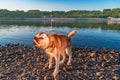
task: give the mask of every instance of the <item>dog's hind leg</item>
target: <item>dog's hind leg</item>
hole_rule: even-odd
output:
[[[71,47],[67,47],[69,48],[65,48],[67,49],[65,50],[67,55],[69,56],[69,61],[68,59],[67,65],[71,65],[72,56]]]
[[[65,56],[66,58],[65,53],[62,54],[62,59],[59,64],[63,64],[65,60]]]

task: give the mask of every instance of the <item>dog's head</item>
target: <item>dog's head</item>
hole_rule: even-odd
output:
[[[49,46],[49,40],[48,36],[45,32],[41,32],[39,33],[38,33],[35,35],[33,43],[38,47],[45,49],[46,48]]]

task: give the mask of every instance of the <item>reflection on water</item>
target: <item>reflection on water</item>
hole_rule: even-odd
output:
[[[86,25],[89,27],[84,26],[80,27],[79,28],[78,24],[72,27],[68,26],[65,25],[65,26],[62,25],[58,27],[57,25],[51,28],[51,26],[46,26],[48,27],[43,26],[39,26],[31,25],[33,26],[23,25],[0,25],[0,44],[4,45],[8,43],[18,43],[28,45],[32,45],[33,38],[36,33],[39,32],[56,33],[67,35],[70,31],[74,29],[78,31],[77,32],[76,36],[74,36],[72,43],[74,44],[72,45],[76,47],[91,48],[97,48],[95,49],[102,48],[106,48],[120,50],[120,33],[119,28],[114,29],[112,28],[111,30],[105,26],[105,28],[103,28],[103,26],[98,24],[98,27],[96,24],[96,27],[90,27],[93,25]],[[79,24],[79,25],[83,25],[84,24]]]

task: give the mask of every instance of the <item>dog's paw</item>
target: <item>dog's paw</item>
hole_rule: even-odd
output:
[[[49,65],[49,69],[53,68],[52,67],[52,65]]]
[[[54,71],[52,74],[52,75],[54,78],[55,80],[57,76],[57,75]]]
[[[67,62],[67,65],[71,65],[71,63],[69,62]]]

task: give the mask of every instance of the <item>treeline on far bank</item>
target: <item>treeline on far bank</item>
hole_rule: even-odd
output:
[[[103,30],[120,30],[120,26],[119,28],[120,25],[118,24],[112,24],[108,25],[107,23],[81,23],[77,22],[69,23],[51,23],[53,24],[49,23],[37,22],[29,22],[21,21],[23,22],[19,21],[17,22],[16,20],[15,22],[13,21],[14,22],[8,21],[0,21],[0,26],[4,26],[4,28],[6,28],[12,25],[22,26],[37,27],[42,27],[40,26],[44,27],[42,26],[47,27],[64,27],[79,28],[95,28],[93,29],[97,28],[101,28]]]
[[[66,18],[106,18],[110,17],[119,18],[120,16],[120,8],[115,8],[113,9],[103,9],[102,11],[98,10],[89,11],[87,10],[78,10],[64,11],[47,11],[33,10],[24,11],[20,10],[12,11],[5,9],[0,9],[0,19],[4,19],[17,18],[22,18],[20,19],[25,18],[47,18],[51,17]]]

